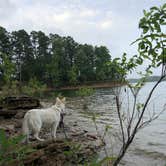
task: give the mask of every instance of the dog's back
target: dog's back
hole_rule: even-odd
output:
[[[53,127],[53,130],[55,130],[53,134],[55,138],[55,135],[56,129],[60,121],[60,113],[61,115],[60,109],[55,105],[49,108],[43,109],[34,109],[30,110],[25,114],[23,122],[23,126],[22,127],[23,133],[26,137],[26,139],[27,143],[29,139],[29,135],[32,133],[36,139],[37,139],[41,141],[43,140],[39,138],[38,135],[42,126],[45,126],[51,128]],[[60,106],[61,106],[60,104],[59,108]]]

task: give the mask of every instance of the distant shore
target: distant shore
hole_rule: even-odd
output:
[[[104,82],[100,82],[88,83],[90,84],[86,83],[81,85],[71,86],[66,86],[58,88],[60,90],[77,90],[84,87],[85,89],[85,87],[88,88],[96,88],[94,89],[101,88],[108,88],[119,87],[124,85],[127,84],[123,82],[122,84],[122,82],[114,81],[108,81]]]
[[[146,82],[154,82],[159,80],[160,76],[149,76],[151,77],[147,77]],[[142,78],[129,78],[128,80],[130,83],[134,83],[138,81],[138,80]],[[162,80],[165,81],[166,81],[166,77],[165,79]]]

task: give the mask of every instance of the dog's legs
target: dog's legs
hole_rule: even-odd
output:
[[[39,138],[39,132],[35,132],[37,133],[34,133],[34,137],[38,140],[40,141],[44,141],[44,139]]]
[[[30,143],[29,139],[29,135],[26,135],[24,139],[21,141],[23,144],[27,144]]]
[[[55,140],[56,138],[56,133],[58,125],[58,123],[54,123],[56,124],[53,124],[51,134],[53,139]]]
[[[25,141],[28,145],[29,141],[30,143],[29,138],[29,134],[27,134],[25,140]]]
[[[40,141],[44,141],[44,139],[39,138],[39,135],[41,127],[40,126],[36,126],[35,130],[33,131],[33,135],[36,139]]]

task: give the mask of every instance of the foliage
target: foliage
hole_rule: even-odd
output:
[[[81,97],[88,96],[89,96],[93,94],[94,93],[94,89],[90,88],[83,87],[79,89],[76,93],[78,96],[83,96]]]
[[[67,143],[65,144],[71,148],[68,150],[63,152],[64,154],[65,155],[69,157],[74,159],[78,164],[80,162],[76,160],[78,160],[78,154],[77,154],[80,150],[81,152],[81,144],[68,142],[67,141],[64,143]]]
[[[74,65],[68,73],[69,81],[70,84],[75,85],[78,83],[77,76],[78,78],[77,74],[77,70],[75,66]]]
[[[166,76],[166,52],[165,47],[166,43],[164,31],[166,24],[166,4],[162,5],[164,6],[158,7],[153,7],[148,11],[144,10],[144,14],[143,18],[139,21],[139,27],[142,31],[141,37],[137,39],[134,43],[138,43],[138,55],[133,56],[132,61],[134,62],[134,66],[126,69],[131,70],[139,65],[142,65],[144,61],[148,61],[148,65],[145,72],[146,73],[140,72],[141,78],[136,84],[128,84],[129,87],[133,95],[133,102],[132,109],[128,110],[127,117],[127,122],[124,120],[123,115],[120,109],[120,101],[118,95],[120,94],[115,94],[116,98],[117,111],[120,124],[120,128],[121,134],[122,145],[116,158],[112,166],[117,166],[120,162],[125,154],[130,145],[133,141],[138,131],[150,123],[154,120],[157,119],[164,110],[164,109],[160,112],[151,116],[147,119],[144,118],[144,114],[148,111],[147,107],[149,103],[153,93],[161,82]],[[137,98],[139,92],[144,85],[147,79],[152,73],[152,69],[160,66],[161,70],[161,74],[159,78],[150,91],[146,99],[143,103],[139,103]],[[150,110],[148,114],[151,114]]]
[[[166,43],[166,34],[164,33],[164,29],[166,25],[166,4],[164,4],[164,5],[158,8],[159,7],[151,7],[149,11],[144,10],[144,17],[140,20],[139,24],[139,28],[142,29],[142,33],[141,37],[134,41],[138,43],[139,59],[141,60],[140,63],[141,64],[143,63],[143,59],[146,60],[148,60],[150,63],[147,69],[147,71],[151,72],[151,68],[155,68],[161,66],[162,66],[162,69],[161,74],[165,74],[164,73],[166,69],[166,47],[165,49]]]
[[[0,130],[0,149],[1,147],[0,154],[0,165],[8,165],[14,160],[18,160],[21,166],[22,164],[23,166],[22,160],[25,156],[25,155],[34,151],[33,149],[28,147],[28,146],[23,145],[19,145],[19,144],[24,138],[25,137],[21,135],[9,138],[6,137],[6,134],[4,130]]]
[[[42,93],[46,90],[46,85],[40,83],[36,78],[32,78],[32,80],[31,78],[28,84],[28,85],[23,86],[22,88],[22,92],[26,94],[27,95],[35,95],[39,94],[41,98]]]
[[[7,54],[0,52],[0,76],[2,79],[5,85],[6,84],[10,84],[13,79],[15,70],[15,66],[14,65],[10,60]]]
[[[83,83],[87,81],[104,80],[112,80],[113,77],[118,77],[119,73],[118,70],[119,66],[118,61],[115,66],[114,61],[111,57],[109,50],[104,46],[94,46],[87,44],[80,44],[75,42],[73,38],[69,36],[65,37],[62,37],[56,34],[52,34],[48,35],[40,31],[33,31],[29,34],[24,30],[20,30],[11,32],[7,32],[4,27],[0,27],[0,52],[3,56],[0,57],[0,76],[6,80],[11,79],[19,81],[20,85],[28,83],[31,79],[35,77],[38,81],[49,86],[54,87],[69,85],[73,85]],[[114,65],[114,69],[114,73],[108,68],[106,64],[108,62],[113,62],[109,65]],[[4,81],[1,80],[0,83],[4,85]]]
[[[98,158],[94,158],[90,163],[89,161],[86,165],[85,163],[85,166],[100,166],[107,165],[105,166],[110,165],[112,165],[113,160],[115,160],[115,158],[113,157],[106,157],[101,160],[98,160]]]
[[[90,156],[87,156],[85,157],[82,152],[83,150],[84,152],[84,148],[81,144],[73,142],[67,141],[65,143],[69,148],[67,149],[63,152],[66,157],[69,158],[71,158],[69,159],[73,161],[71,162],[75,165],[80,165],[80,164],[82,165],[85,161],[89,161],[92,157],[94,155]]]
[[[18,81],[13,81],[9,84],[4,85],[1,89],[1,94],[0,99],[4,98],[8,96],[18,96],[20,93],[18,86],[19,82],[18,84]]]

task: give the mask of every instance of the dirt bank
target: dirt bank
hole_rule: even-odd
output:
[[[43,142],[39,142],[35,140],[31,139],[30,145],[35,151],[27,155],[21,159],[24,165],[31,165],[33,164],[43,166],[51,166],[58,165],[56,166],[66,165],[68,166],[73,165],[84,164],[88,162],[95,156],[97,151],[103,147],[103,142],[100,140],[95,131],[90,131],[87,126],[92,123],[91,121],[87,122],[90,124],[86,125],[79,123],[79,119],[82,118],[78,112],[70,108],[74,107],[69,102],[67,105],[65,118],[64,119],[64,128],[58,128],[57,135],[57,140],[52,142],[50,133],[47,129],[43,129],[40,134],[40,137],[46,140]],[[16,136],[21,134],[21,129],[23,117],[26,111],[27,110],[18,110],[17,114],[10,118],[6,119],[1,116],[0,125],[0,129],[4,129],[8,138]],[[15,159],[9,164],[15,166],[19,164],[21,160]],[[47,102],[40,102],[44,107],[48,107],[53,103]],[[67,139],[66,136],[64,136],[67,135]]]

